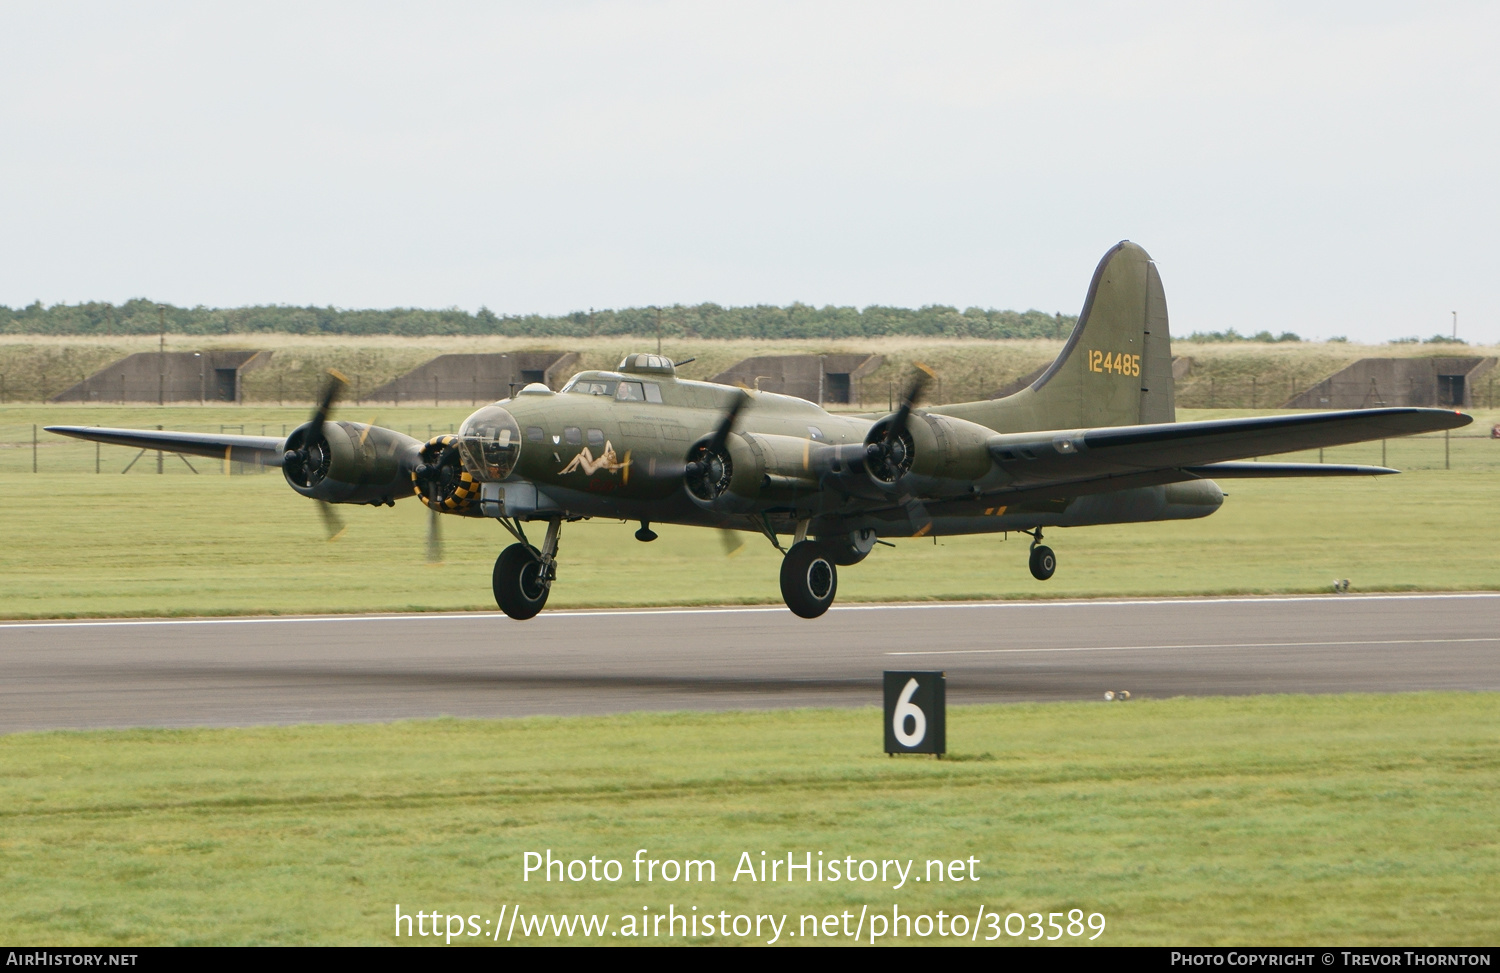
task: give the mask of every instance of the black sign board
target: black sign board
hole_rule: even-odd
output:
[[[946,752],[946,676],[942,671],[885,671],[884,676],[884,732],[885,750],[888,754],[905,753],[928,753],[940,755]]]

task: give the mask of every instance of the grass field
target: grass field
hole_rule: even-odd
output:
[[[489,581],[493,559],[510,538],[494,523],[445,517],[446,563],[429,567],[423,560],[427,512],[412,500],[387,508],[343,507],[349,530],[337,543],[327,544],[314,505],[289,491],[278,472],[226,477],[214,461],[195,460],[201,476],[169,454],[158,477],[152,455],[120,477],[135,451],[50,437],[36,474],[30,473],[29,443],[0,457],[1,617],[29,617],[493,609]],[[1043,585],[1026,572],[1026,538],[1016,535],[901,541],[840,574],[840,601],[1325,591],[1335,578],[1349,578],[1355,590],[1500,589],[1500,526],[1489,513],[1500,508],[1500,441],[1472,436],[1448,443],[1452,470],[1443,470],[1444,439],[1391,440],[1387,461],[1417,469],[1397,477],[1332,481],[1226,481],[1226,505],[1207,520],[1053,531],[1047,537],[1061,559],[1058,575]],[[556,607],[779,602],[776,551],[753,536],[738,556],[725,558],[714,531],[662,527],[660,540],[647,546],[631,539],[632,527],[615,522],[587,522],[564,529],[562,574],[549,604]],[[89,422],[218,430],[220,414],[196,409],[88,410]],[[1379,463],[1381,443],[1327,450],[1327,461]],[[453,419],[453,410],[405,411],[419,434]],[[300,420],[299,410],[255,410],[270,432]],[[0,418],[13,431],[38,412],[55,422],[59,411],[10,408]]]
[[[1048,912],[1079,908],[1106,916],[1105,944],[1493,944],[1499,936],[1500,845],[1494,830],[1494,795],[1500,786],[1500,709],[1493,694],[1417,694],[1397,696],[1262,697],[952,708],[949,761],[882,756],[876,710],[824,710],[214,730],[18,734],[0,738],[0,922],[12,941],[63,943],[393,943],[394,908],[495,917],[503,904],[530,913],[640,914],[642,909],[792,915],[899,908],[905,913]],[[978,883],[762,884],[730,880],[741,852],[907,860],[977,858]],[[626,865],[621,882],[521,882],[522,853],[550,849],[556,857],[618,859]],[[716,882],[636,884],[629,862],[640,847],[656,859],[714,859]]]

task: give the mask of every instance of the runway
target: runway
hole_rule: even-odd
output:
[[[359,722],[440,716],[486,717],[661,710],[877,705],[882,669],[946,670],[950,703],[1099,699],[1106,690],[1128,690],[1137,698],[1195,695],[1500,689],[1500,594],[1455,594],[842,606],[809,623],[780,607],[547,613],[523,623],[493,613],[0,624],[0,733],[54,728],[224,726],[310,722]]]

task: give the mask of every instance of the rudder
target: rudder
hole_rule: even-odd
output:
[[[1080,317],[1057,361],[1029,387],[1038,400],[1034,403],[1058,428],[1112,426],[1175,421],[1169,326],[1163,287],[1156,266],[1142,247],[1124,240],[1107,252],[1095,270]]]
[[[1029,387],[999,400],[939,407],[932,410],[965,418],[1004,432],[1175,422],[1175,411],[1169,326],[1163,286],[1155,264],[1142,247],[1123,240],[1106,253],[1096,268],[1079,319],[1057,359]]]

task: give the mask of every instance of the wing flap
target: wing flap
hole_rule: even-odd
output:
[[[251,436],[222,434],[216,435],[167,431],[73,426],[48,426],[46,431],[79,439],[143,449],[168,451],[206,457],[258,463],[268,466],[281,466],[285,440],[280,437]]]

